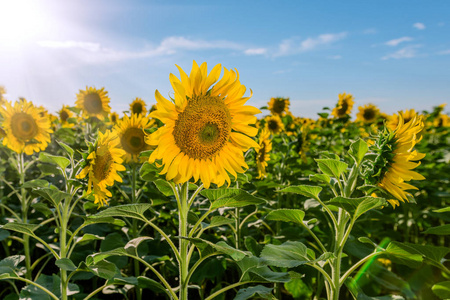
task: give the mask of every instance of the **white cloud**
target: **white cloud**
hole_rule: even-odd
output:
[[[446,50],[438,52],[438,54],[443,55],[450,55],[450,49],[449,49],[447,50]]]
[[[247,49],[243,52],[247,55],[263,55],[267,53],[267,49],[265,48],[251,48]]]
[[[391,40],[386,42],[385,45],[392,46],[396,46],[400,44],[400,43],[412,41],[413,39],[410,37],[402,37],[400,38]]]
[[[42,47],[49,48],[77,48],[93,52],[96,52],[100,50],[100,44],[98,43],[85,42],[75,41],[38,41],[37,44]]]
[[[348,35],[345,31],[337,34],[322,34],[316,37],[312,38],[311,37],[301,41],[300,42],[299,38],[294,38],[283,40],[279,46],[278,52],[274,55],[276,56],[289,55],[309,51],[313,50],[321,46],[328,45],[344,38]]]
[[[423,30],[427,27],[422,23],[419,22],[415,23],[414,22],[413,27],[419,30]]]
[[[364,29],[363,34],[369,35],[370,34],[376,34],[378,31],[374,28],[370,28],[365,30]]]
[[[381,58],[382,60],[393,59],[413,58],[417,56],[417,51],[415,50],[421,46],[419,45],[412,45],[403,48],[393,53],[386,55]]]

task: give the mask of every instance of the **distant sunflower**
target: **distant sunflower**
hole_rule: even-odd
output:
[[[434,120],[433,125],[436,127],[446,127],[450,126],[450,119],[448,115],[444,114],[439,114]]]
[[[44,151],[50,142],[50,133],[54,132],[50,128],[50,122],[48,116],[41,116],[39,109],[23,98],[22,100],[15,102],[14,106],[9,102],[5,102],[5,106],[0,106],[0,114],[4,117],[3,126],[6,136],[3,140],[3,145],[18,153],[24,152],[25,154],[30,155],[34,152]]]
[[[258,173],[257,179],[262,179],[266,177],[267,177],[266,166],[267,168],[268,163],[267,163],[270,159],[270,155],[269,153],[272,149],[272,143],[270,139],[270,133],[265,127],[260,134],[259,141],[259,148],[256,149],[256,161]]]
[[[86,90],[79,90],[77,97],[76,103],[77,107],[81,109],[85,118],[94,117],[102,121],[107,116],[111,109],[109,105],[110,99],[107,94],[109,93],[102,88],[98,90],[93,87],[86,87]]]
[[[265,122],[266,125],[264,126],[273,134],[277,134],[283,131],[284,131],[284,125],[279,116],[273,115],[275,116],[270,116],[266,117]]]
[[[189,77],[179,66],[181,81],[174,75],[170,73],[170,81],[175,91],[173,102],[166,99],[156,90],[157,109],[148,115],[160,120],[164,125],[147,137],[147,143],[153,146],[157,146],[149,158],[150,164],[160,159],[164,167],[160,174],[166,174],[166,179],[179,183],[187,182],[193,177],[195,182],[200,178],[207,189],[212,182],[220,186],[226,182],[230,183],[228,172],[236,178],[238,173],[242,173],[248,168],[242,153],[252,147],[258,148],[258,144],[249,137],[256,136],[258,129],[249,125],[255,123],[257,118],[253,115],[261,112],[256,108],[244,105],[251,97],[243,97],[246,89],[240,82],[238,72],[224,68],[223,78],[219,80],[222,67],[219,63],[207,75],[207,64],[203,63],[199,68],[195,60]]]
[[[103,135],[100,131],[99,133],[96,144],[90,146],[89,152],[86,156],[85,161],[85,165],[81,172],[75,177],[81,179],[88,176],[88,188],[87,193],[90,194],[94,190],[95,203],[100,206],[108,205],[107,198],[112,196],[111,192],[106,188],[113,185],[115,181],[122,182],[122,179],[117,172],[126,170],[122,164],[123,160],[122,158],[125,153],[126,152],[119,147],[120,140],[115,132],[108,130]]]
[[[125,154],[124,158],[126,163],[131,161],[136,162],[140,161],[142,162],[146,160],[145,158],[139,158],[139,154],[143,151],[152,149],[145,141],[145,134],[144,130],[150,128],[151,124],[149,119],[140,114],[132,114],[131,118],[125,115],[123,119],[119,120],[115,128],[118,134],[120,139],[120,143],[121,147],[125,150]]]
[[[378,156],[374,163],[372,171],[366,179],[371,183],[376,185],[385,191],[395,199],[386,200],[394,207],[399,205],[399,201],[407,201],[411,194],[405,191],[418,188],[406,183],[406,181],[415,180],[421,180],[425,179],[422,175],[412,170],[420,164],[419,160],[423,158],[425,154],[419,153],[412,148],[420,141],[420,133],[424,127],[422,117],[417,115],[413,116],[409,122],[405,123],[401,112],[399,115],[399,123],[396,129],[393,131],[387,128],[381,134],[373,147]]]
[[[5,100],[4,95],[6,92],[5,88],[2,86],[0,86],[0,106],[1,106],[6,102],[6,98]]]
[[[359,111],[356,116],[356,120],[361,121],[365,123],[372,123],[376,121],[380,115],[380,111],[375,105],[371,104],[369,104],[362,106],[358,107]]]
[[[346,116],[350,114],[354,104],[353,97],[351,94],[347,94],[344,92],[345,93],[339,94],[339,99],[337,104],[335,108],[333,109],[331,114],[337,118],[341,118]]]
[[[289,111],[289,107],[290,103],[289,98],[284,98],[278,97],[276,98],[271,98],[268,104],[268,107],[272,114],[275,115],[282,115],[287,112]]]
[[[146,104],[142,99],[137,97],[130,105],[130,110],[131,114],[140,114],[145,115],[147,112]]]
[[[73,123],[69,123],[69,119],[74,117],[72,111],[69,110],[69,106],[67,105],[63,105],[63,107],[58,111],[59,119],[62,128],[71,128],[75,125]]]
[[[409,109],[411,110],[399,111],[399,114],[394,114],[391,116],[389,118],[387,125],[391,130],[395,130],[398,126],[400,118],[399,115],[402,114],[402,117],[404,121],[404,123],[408,123],[415,115],[416,117],[416,113],[414,109]]]

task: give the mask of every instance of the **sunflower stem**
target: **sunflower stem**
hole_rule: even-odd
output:
[[[28,204],[26,192],[25,188],[22,187],[25,182],[25,174],[24,157],[23,152],[18,154],[18,171],[20,179],[21,192],[20,197],[21,202],[22,218],[22,223],[28,223]],[[23,236],[23,242],[25,258],[26,272],[25,276],[27,280],[31,280],[32,276],[31,263],[29,236],[25,234]]]
[[[136,164],[132,162],[131,167],[131,176],[132,174],[131,182],[132,186],[131,197],[132,203],[135,204],[136,202]],[[139,235],[137,223],[137,219],[133,218],[132,223],[132,238],[137,238]],[[139,263],[137,260],[133,260],[134,266],[134,273],[136,277],[140,276],[140,272]],[[141,300],[142,298],[142,291],[137,285],[135,288],[136,296],[136,300]]]
[[[179,193],[177,198],[179,199],[179,234],[180,238],[179,247],[180,258],[179,271],[179,282],[180,286],[179,297],[180,300],[188,300],[188,287],[189,263],[188,250],[189,244],[189,240],[185,239],[188,237],[188,223],[187,221],[189,209],[188,204],[188,187],[189,183],[185,181],[176,191]]]

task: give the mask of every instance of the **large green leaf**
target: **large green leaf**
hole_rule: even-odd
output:
[[[326,184],[330,182],[330,180],[331,180],[329,176],[325,174],[314,174],[309,176],[310,181],[312,181],[326,183]]]
[[[292,222],[297,223],[303,225],[303,219],[305,215],[305,212],[301,210],[297,209],[280,209],[272,211],[266,216],[266,220],[280,221],[287,222]]]
[[[247,287],[249,288],[243,288],[239,290],[234,299],[235,300],[245,300],[251,298],[256,295],[260,298],[264,299],[268,299],[272,300],[273,299],[278,299],[273,296],[272,292],[273,288],[269,288],[261,285],[256,285],[258,286]]]
[[[348,152],[352,157],[358,165],[359,165],[364,157],[368,150],[368,146],[366,142],[364,140],[360,139],[358,139],[358,140],[352,143]]]
[[[257,197],[254,196],[245,191],[241,190],[237,194],[228,196],[222,197],[214,201],[211,205],[211,209],[217,209],[223,207],[243,207],[251,205],[258,205],[266,202],[264,199]]]
[[[38,195],[44,198],[49,201],[56,207],[58,206],[60,202],[71,197],[71,195],[69,194],[53,188],[43,188],[39,189],[33,190],[33,193]]]
[[[353,296],[354,299],[361,300],[404,300],[404,297],[397,295],[390,295],[373,297],[367,296],[362,290],[356,282],[352,278],[348,278],[345,283],[347,287]]]
[[[47,289],[60,298],[61,296],[60,285],[60,280],[59,276],[55,275],[49,276],[41,274],[35,282],[41,286]],[[20,295],[20,299],[43,300],[49,300],[51,299],[49,295],[41,289],[33,285],[27,285],[21,290]],[[79,287],[75,284],[69,283],[67,291],[67,295],[70,296],[79,293]]]
[[[151,164],[147,162],[145,162],[140,169],[139,172],[141,178],[146,181],[155,181],[157,178],[158,180],[159,173],[159,169],[153,164]]]
[[[307,248],[303,243],[295,241],[289,241],[279,245],[267,244],[264,248],[261,253],[261,259],[264,264],[269,265],[280,267],[285,267],[292,268],[309,262],[310,261],[308,257]]]
[[[57,143],[68,153],[70,157],[73,157],[74,153],[74,150],[69,146],[61,141],[56,140]]]
[[[417,268],[422,264],[423,260],[423,256],[420,252],[409,245],[394,241],[390,243],[386,249],[385,253],[389,255],[390,258],[393,262],[406,265],[412,268]]]
[[[55,263],[60,269],[68,271],[75,271],[77,268],[73,262],[68,258],[63,258],[61,259],[57,259]]]
[[[173,190],[170,184],[170,183],[165,180],[161,179],[157,179],[154,183],[157,188],[164,196],[168,197],[174,195]]]
[[[14,273],[15,270],[20,263],[25,260],[25,256],[23,255],[13,255],[15,256],[10,256],[5,258],[0,261],[0,274],[7,274],[14,277],[16,276]]]
[[[122,205],[118,206],[110,207],[90,217],[91,218],[117,217],[126,217],[138,219],[145,220],[144,216],[143,216],[146,211],[151,208],[151,204],[128,204],[126,205]]]
[[[301,185],[297,186],[291,186],[280,190],[279,192],[287,192],[299,194],[308,197],[314,198],[318,198],[319,193],[322,191],[322,187],[317,186],[305,185]]]
[[[433,293],[441,299],[450,299],[450,281],[443,281],[432,286],[432,289]]]
[[[130,240],[124,247],[124,249],[129,253],[137,256],[137,249],[140,243],[144,242],[142,241],[153,240],[153,238],[151,237],[142,236],[144,237],[140,237]]]
[[[363,214],[372,209],[379,208],[387,204],[385,198],[378,198],[367,196],[366,197],[356,198],[352,198],[336,197],[327,202],[326,204],[329,205],[337,206],[342,208],[348,212],[356,219],[360,217]]]
[[[55,164],[64,172],[66,168],[70,163],[70,160],[64,157],[60,156],[56,156],[43,152],[41,152],[39,156],[39,160],[42,162],[46,163]]]
[[[265,266],[261,266],[263,263],[260,258],[253,256],[249,257],[245,257],[241,260],[236,262],[239,267],[241,271],[241,276],[239,281],[258,281],[281,282],[287,282],[291,279],[288,273],[284,272],[276,272],[272,271],[269,267]]]
[[[450,253],[450,248],[430,245],[422,245],[407,243],[404,244],[412,248],[422,254],[425,262],[441,268],[445,270],[446,269],[442,262],[445,256],[449,253]]]
[[[7,223],[4,225],[0,225],[0,228],[13,231],[32,236],[34,235],[34,231],[41,225],[35,224],[28,224],[16,222],[10,222],[12,223]]]
[[[136,279],[138,280],[138,285],[140,288],[144,288],[149,289],[153,291],[159,292],[163,292],[167,293],[167,292],[164,286],[158,282],[150,278],[144,276],[140,276]]]
[[[206,224],[205,222],[205,226],[202,225],[204,229],[209,228],[211,228],[225,225],[234,224],[235,222],[235,220],[231,219],[221,216],[216,216],[212,217],[210,224]]]
[[[100,260],[94,264],[89,266],[89,270],[97,276],[108,280],[112,279],[118,272],[116,265],[108,261],[104,260]]]
[[[88,256],[86,259],[86,263],[88,267],[97,263],[103,260],[112,256],[133,256],[127,252],[124,248],[119,248],[111,250],[93,254]]]
[[[47,187],[49,186],[49,182],[45,180],[41,179],[36,179],[34,180],[28,181],[23,184],[22,187],[23,188],[31,188],[33,189],[38,188]]]
[[[211,201],[215,201],[219,199],[224,197],[228,198],[232,196],[236,195],[240,193],[240,189],[234,188],[221,188],[217,189],[206,189],[201,192],[201,195],[205,196],[207,198]]]
[[[242,260],[245,257],[251,255],[250,253],[237,249],[233,248],[223,241],[221,241],[216,244],[206,240],[198,238],[186,238],[194,244],[200,251],[202,256],[204,256],[211,253],[211,248],[218,252],[229,255],[236,261]]]
[[[443,235],[450,235],[450,224],[445,224],[447,225],[436,226],[438,227],[433,227],[429,228],[422,233],[428,234]]]
[[[329,176],[334,176],[338,181],[339,179],[341,174],[345,172],[348,166],[347,164],[343,162],[336,159],[314,159],[317,163],[320,170],[325,174]]]

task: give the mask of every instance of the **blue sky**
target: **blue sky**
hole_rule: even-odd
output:
[[[388,114],[403,109],[429,110],[434,106],[450,101],[450,1],[177,1],[112,1],[0,0],[0,84],[6,87],[8,100],[24,97],[55,112],[64,104],[74,105],[77,91],[87,86],[104,87],[110,94],[112,111],[123,112],[135,97],[140,97],[150,104],[155,103],[154,96],[155,88],[165,95],[173,92],[169,80],[170,72],[178,76],[176,63],[189,73],[193,59],[199,63],[206,61],[210,68],[219,63],[228,68],[235,68],[239,71],[242,84],[254,92],[249,104],[259,107],[265,105],[271,97],[289,97],[294,115],[315,118],[324,106],[334,107],[339,93],[345,92],[354,94],[356,106],[372,103]]]

